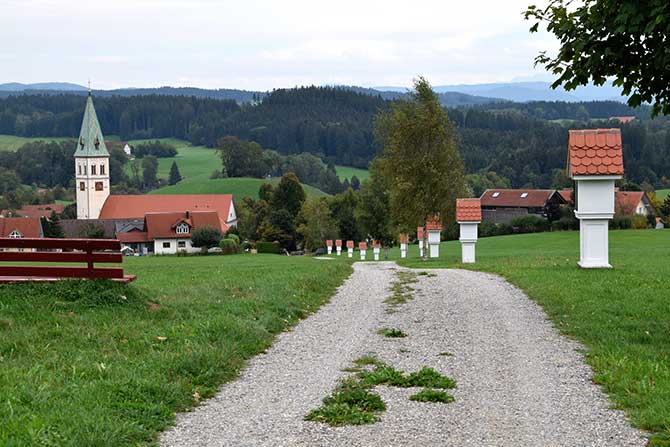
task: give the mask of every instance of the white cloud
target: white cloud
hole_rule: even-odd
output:
[[[31,82],[55,80],[85,83],[88,78],[103,88],[127,86],[186,85],[264,89],[302,84],[409,85],[415,75],[424,74],[435,84],[499,81],[536,74],[532,60],[540,49],[556,49],[556,42],[545,33],[530,35],[521,14],[529,0],[476,0],[468,2],[421,0],[410,3],[398,0],[341,0],[337,2],[314,0],[245,0],[117,0],[110,2],[75,0],[3,0],[3,13],[0,17],[0,60],[16,55],[0,72],[0,82]]]

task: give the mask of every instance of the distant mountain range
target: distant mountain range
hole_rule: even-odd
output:
[[[442,104],[448,106],[473,105],[509,101],[517,102],[540,101],[564,101],[569,102],[603,100],[625,101],[619,90],[608,83],[603,86],[597,87],[590,85],[569,92],[562,89],[552,89],[549,82],[534,81],[522,82],[449,85],[435,86],[434,90],[438,93]],[[96,96],[131,96],[155,94],[159,95],[188,96],[226,100],[234,100],[241,103],[250,102],[264,98],[267,92],[232,89],[205,89],[190,87],[161,87],[157,88],[129,88],[110,90],[94,90]],[[88,88],[76,84],[60,82],[49,82],[33,84],[12,83],[0,84],[0,96],[30,93],[56,94],[65,92],[70,93],[85,93]],[[351,86],[338,86],[336,87],[393,100],[403,97],[408,91],[406,87],[385,86],[370,88]]]

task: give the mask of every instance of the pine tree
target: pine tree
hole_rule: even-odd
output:
[[[179,171],[176,161],[173,161],[170,171],[169,176],[169,185],[173,185],[179,182],[182,178]]]
[[[350,182],[351,188],[356,191],[360,189],[360,181],[356,175],[353,175]]]

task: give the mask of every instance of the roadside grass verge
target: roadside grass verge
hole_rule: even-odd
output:
[[[477,244],[477,263],[472,265],[460,264],[460,244],[456,241],[442,243],[440,260],[420,261],[417,246],[411,246],[409,259],[400,259],[398,250],[392,250],[391,255],[401,266],[425,269],[446,267],[479,270],[498,274],[520,288],[541,305],[559,330],[583,343],[586,348],[586,359],[594,369],[594,382],[601,384],[617,407],[624,409],[633,425],[653,433],[649,446],[670,445],[670,230],[626,230],[610,232],[610,259],[613,269],[582,270],[576,266],[579,255],[579,232],[559,232],[483,238]]]
[[[414,386],[427,388],[411,396],[410,400],[426,402],[441,402],[446,403],[454,401],[453,397],[442,391],[437,391],[432,388],[445,389],[456,388],[456,382],[450,378],[442,375],[433,369],[425,367],[418,371],[407,374],[379,360],[373,355],[367,355],[353,361],[355,366],[346,370],[356,374],[341,381],[333,393],[325,398],[321,407],[311,411],[305,416],[305,420],[324,423],[334,426],[372,424],[378,421],[380,413],[386,409],[386,405],[378,394],[371,390],[376,386],[383,385],[391,387],[409,388]]]
[[[124,265],[129,273],[138,275],[137,281],[126,287],[106,282],[68,281],[55,284],[0,285],[0,445],[24,446],[43,445],[154,445],[159,432],[174,422],[174,412],[186,410],[216,392],[222,383],[234,379],[249,358],[267,349],[277,334],[319,308],[350,273],[351,268],[347,263],[320,262],[304,257],[283,257],[271,255],[240,255],[231,257],[217,256],[124,258]]]

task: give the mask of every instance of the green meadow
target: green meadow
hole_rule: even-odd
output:
[[[347,263],[321,261],[306,257],[283,257],[276,255],[238,255],[230,256],[155,257],[127,258],[123,261],[127,271],[137,275],[137,281],[126,287],[105,282],[66,281],[56,284],[25,284],[0,287],[0,446],[66,445],[75,446],[103,446],[154,445],[160,431],[173,422],[174,412],[186,410],[214,394],[223,382],[233,380],[249,358],[269,348],[276,334],[295,324],[327,301],[351,270]]]
[[[76,138],[62,137],[22,137],[10,135],[0,135],[0,152],[5,151],[15,151],[25,144],[30,142],[37,141],[44,141],[48,142],[52,141],[56,141],[60,142],[65,141],[76,141]],[[74,146],[73,151],[74,153]]]
[[[670,196],[670,189],[662,189],[660,190],[656,190],[656,194],[657,196],[660,200],[664,200],[666,197]]]
[[[369,178],[369,171],[367,170],[351,167],[346,166],[336,165],[336,172],[341,181],[345,179],[351,179],[354,175],[362,182]]]

